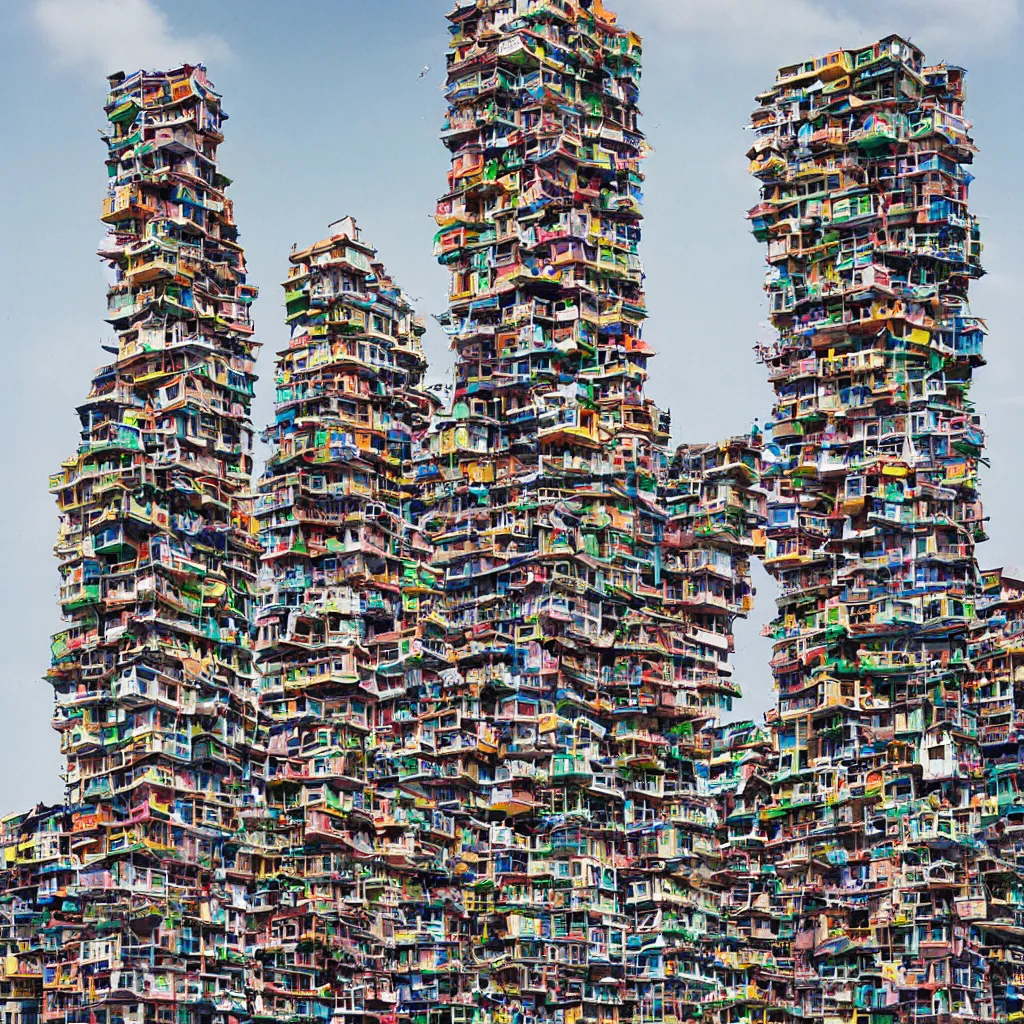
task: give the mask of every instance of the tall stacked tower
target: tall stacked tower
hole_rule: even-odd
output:
[[[423,525],[430,533],[445,593],[423,625],[424,638],[452,646],[455,671],[409,724],[410,742],[435,743],[414,768],[459,830],[457,877],[469,918],[462,926],[461,975],[442,978],[439,998],[472,1003],[474,1020],[556,1022],[684,1019],[717,986],[711,937],[717,929],[717,900],[707,881],[717,822],[706,775],[712,748],[704,730],[731,701],[731,624],[748,595],[745,547],[717,522],[756,520],[755,463],[750,441],[686,452],[670,467],[667,418],[643,394],[651,348],[642,339],[645,306],[639,250],[643,141],[637,124],[641,45],[598,0],[478,1],[453,10],[447,80],[450,109],[443,136],[453,156],[448,192],[438,203],[437,253],[451,271],[451,302],[444,324],[457,355],[454,401],[418,462]],[[429,992],[399,999],[407,1013],[427,1012]]]
[[[69,626],[53,640],[54,721],[66,759],[67,805],[51,816],[45,854],[16,862],[12,887],[50,913],[42,931],[43,1020],[208,1022],[212,1011],[245,1010],[244,957],[246,863],[238,861],[235,840],[246,806],[257,802],[263,757],[256,743],[257,705],[249,626],[258,552],[246,499],[252,467],[249,415],[256,348],[248,309],[256,293],[246,282],[245,262],[217,158],[225,115],[201,65],[166,72],[113,76],[107,104],[110,190],[101,215],[110,232],[101,254],[113,270],[108,320],[118,335],[112,364],[99,369],[80,412],[82,441],[50,483],[60,506],[61,605]]]
[[[973,148],[964,114],[963,70],[952,66],[926,66],[917,48],[896,36],[782,69],[753,116],[752,172],[762,181],[762,203],[751,212],[756,236],[768,245],[768,294],[778,342],[763,354],[776,394],[766,563],[781,586],[773,668],[780,698],[773,726],[779,756],[772,806],[761,814],[771,861],[778,876],[777,910],[794,914],[796,931],[790,975],[793,1011],[808,1020],[992,1017],[992,1004],[970,896],[978,879],[976,852],[985,786],[976,728],[975,681],[967,650],[979,589],[974,544],[984,538],[976,478],[984,439],[968,395],[973,370],[982,363],[982,324],[969,313],[968,285],[981,274],[977,225],[967,206]]]
[[[257,621],[261,702],[268,732],[267,818],[263,825],[261,871],[255,895],[255,950],[262,964],[255,1011],[278,1019],[326,1018],[335,1012],[380,1014],[392,1009],[403,950],[396,950],[396,933],[414,925],[413,898],[430,866],[424,853],[451,831],[451,819],[433,814],[401,781],[389,739],[423,686],[444,664],[418,641],[419,599],[431,592],[435,578],[422,563],[428,550],[410,521],[404,481],[418,434],[425,434],[436,401],[421,386],[426,364],[421,343],[424,326],[350,218],[333,225],[332,235],[290,256],[291,270],[285,285],[291,340],[276,360],[276,422],[265,434],[273,447],[256,502],[263,553]]]

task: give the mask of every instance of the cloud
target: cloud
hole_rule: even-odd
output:
[[[106,74],[121,70],[131,73],[140,68],[149,70],[223,58],[231,52],[224,40],[215,35],[177,35],[166,16],[153,0],[35,0],[32,14],[35,26],[56,64],[67,69]]]
[[[862,45],[894,31],[909,36],[927,51],[950,50],[950,59],[1004,41],[1021,20],[1021,0],[862,0],[857,4],[838,3],[834,0],[635,0],[638,8],[647,12],[662,26],[678,33],[688,50],[701,49],[710,42],[717,47],[704,55],[720,61],[762,59],[766,46],[792,60],[837,48]],[[941,53],[929,53],[933,59],[942,59]]]

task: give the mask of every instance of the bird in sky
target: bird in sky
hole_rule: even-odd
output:
[[[418,80],[422,80],[429,73],[430,69],[430,65],[425,65],[421,71],[418,76]]]

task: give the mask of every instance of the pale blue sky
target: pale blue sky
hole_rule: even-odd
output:
[[[58,743],[49,726],[52,691],[41,679],[49,661],[48,635],[60,627],[52,546],[58,523],[46,480],[78,440],[75,413],[112,332],[104,322],[105,272],[93,253],[103,234],[97,218],[105,181],[102,105],[107,71],[204,59],[231,115],[222,152],[253,281],[263,290],[254,314],[266,351],[259,373],[268,378],[273,351],[284,338],[280,287],[289,247],[320,238],[328,221],[354,214],[392,272],[428,315],[444,309],[447,274],[431,260],[433,200],[444,191],[446,153],[436,137],[442,117],[446,0],[0,0],[0,89],[8,99],[0,180],[7,202],[0,278],[6,385],[0,421],[7,444],[0,528],[4,588],[0,603],[0,813],[60,797]],[[980,372],[974,398],[987,419],[992,470],[982,477],[993,539],[981,552],[986,565],[1024,563],[1019,510],[1024,507],[1022,319],[1013,302],[1024,267],[1017,191],[1024,157],[1017,54],[1022,50],[1019,0],[605,0],[647,40],[642,108],[654,152],[649,162],[644,247],[651,314],[648,337],[658,351],[649,393],[673,412],[676,440],[708,440],[744,430],[770,410],[771,396],[750,348],[763,329],[762,254],[742,215],[758,198],[742,157],[750,139],[743,129],[754,95],[770,84],[778,65],[841,46],[854,47],[896,30],[926,48],[929,57],[969,67],[969,112],[980,148],[972,204],[982,218],[989,275],[973,289],[973,308],[989,320],[988,368]],[[739,713],[757,715],[772,702],[767,644],[756,635],[772,614],[771,585],[759,574],[759,607],[753,621],[739,629],[739,673],[749,695]],[[451,357],[435,331],[428,343],[435,376],[442,377]],[[258,384],[257,423],[270,416],[271,390]]]

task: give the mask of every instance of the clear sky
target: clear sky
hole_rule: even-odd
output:
[[[0,298],[5,380],[0,418],[5,444],[0,512],[0,702],[0,814],[62,796],[57,736],[49,728],[52,691],[41,678],[49,662],[48,635],[60,628],[52,547],[58,519],[46,480],[78,442],[75,411],[113,333],[104,321],[106,272],[93,254],[103,235],[98,216],[105,185],[102,105],[109,71],[204,61],[231,117],[221,155],[254,282],[263,290],[254,312],[265,350],[261,373],[268,378],[273,350],[285,340],[281,288],[289,248],[322,237],[328,222],[352,213],[423,314],[438,313],[445,306],[447,274],[431,260],[434,199],[445,191],[446,152],[436,138],[445,108],[442,92],[447,0],[0,0],[0,92],[7,97],[0,188],[6,198]],[[648,390],[661,406],[672,409],[676,440],[706,441],[744,430],[770,413],[771,395],[750,348],[766,335],[762,249],[749,234],[743,212],[757,202],[757,184],[746,175],[746,121],[755,94],[770,85],[778,65],[899,32],[925,48],[929,58],[968,66],[969,107],[980,149],[972,204],[982,218],[988,274],[972,291],[974,311],[989,320],[988,368],[980,372],[973,398],[987,419],[992,469],[982,477],[992,539],[981,551],[986,566],[1024,563],[1024,445],[1018,427],[1024,412],[1023,318],[1013,303],[1024,275],[1020,183],[1024,152],[1020,106],[1021,0],[606,0],[624,24],[645,35],[644,125],[654,149],[647,168],[645,240],[651,341],[659,353]],[[772,615],[772,583],[758,571],[758,611],[738,632],[740,677],[748,694],[737,714],[757,717],[772,702],[767,643],[757,634]],[[428,341],[435,376],[443,379],[451,357],[436,330]],[[272,389],[259,386],[255,420],[270,419]]]

